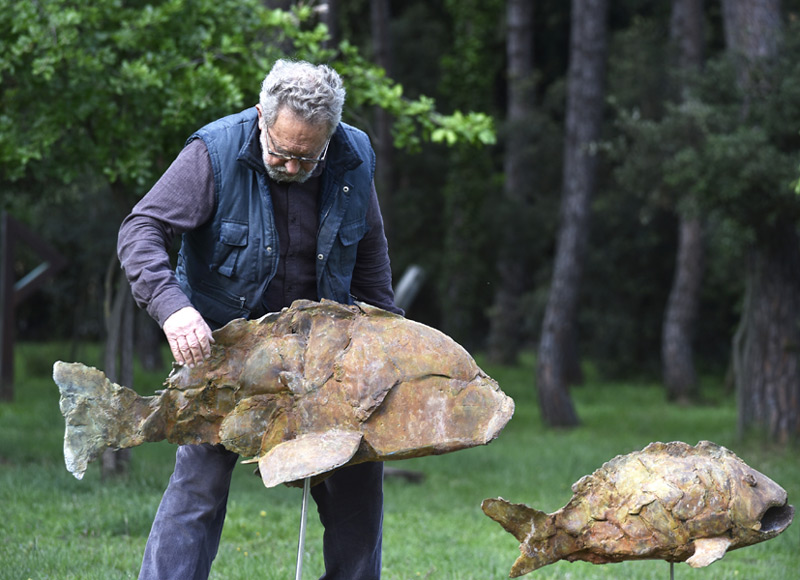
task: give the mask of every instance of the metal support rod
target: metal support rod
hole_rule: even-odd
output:
[[[674,563],[672,562],[670,562],[670,580],[674,580]]]
[[[302,569],[304,548],[306,528],[308,498],[310,487],[310,478],[305,478],[303,488],[300,528],[298,546],[295,580],[301,580],[302,576]]]

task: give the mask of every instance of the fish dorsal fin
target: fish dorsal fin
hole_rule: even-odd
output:
[[[218,346],[228,346],[236,344],[242,340],[248,333],[251,327],[251,323],[247,320],[240,318],[231,321],[224,326],[214,331],[213,335],[215,342]]]
[[[264,485],[269,488],[284,483],[300,480],[327,472],[346,464],[355,454],[361,442],[362,435],[359,431],[333,430],[325,432],[305,434],[291,440],[278,444],[258,460],[259,469]]]
[[[720,536],[721,537],[703,538],[694,540],[695,553],[685,561],[693,568],[704,567],[723,557],[732,542],[728,537]]]

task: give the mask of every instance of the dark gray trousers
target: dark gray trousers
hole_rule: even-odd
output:
[[[139,580],[206,580],[217,552],[225,515],[231,476],[239,456],[219,446],[203,445],[182,445],[177,449],[175,469],[157,511],[145,549]],[[323,553],[326,571],[321,580],[376,580],[380,579],[381,559],[383,489],[383,463],[365,463],[341,469],[311,489],[324,530]]]

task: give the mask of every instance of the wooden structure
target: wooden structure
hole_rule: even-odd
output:
[[[15,330],[15,307],[27,298],[48,279],[66,265],[66,260],[35,233],[11,216],[4,212],[1,219],[0,230],[0,246],[2,253],[0,261],[0,400],[12,400],[14,392],[14,352]],[[19,243],[26,243],[44,261],[17,282],[14,271],[15,250]]]

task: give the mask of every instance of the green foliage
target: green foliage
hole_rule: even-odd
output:
[[[778,220],[799,221],[800,201],[790,187],[798,162],[800,141],[792,128],[800,126],[800,111],[797,106],[800,75],[797,24],[787,31],[780,60],[764,71],[762,95],[750,96],[746,110],[742,105],[746,96],[738,89],[732,64],[723,55],[709,61],[701,74],[684,79],[689,89],[680,102],[665,100],[659,110],[646,110],[632,106],[633,99],[615,98],[611,101],[617,111],[617,138],[607,150],[613,163],[615,193],[608,192],[608,198],[638,200],[641,205],[613,229],[614,237],[607,237],[606,247],[621,246],[626,239],[649,239],[655,243],[653,227],[665,210],[704,218],[708,251],[700,310],[702,318],[696,343],[698,359],[701,363],[728,364],[727,341],[733,336],[743,284],[741,265],[745,246],[769,239]],[[603,359],[618,371],[631,367],[626,358],[650,357],[656,363],[660,336],[660,310],[652,310],[652,304],[665,305],[674,259],[666,261],[654,261],[648,258],[633,271],[648,271],[646,282],[639,276],[632,278],[637,287],[626,290],[628,304],[640,306],[637,317],[618,316],[610,319],[592,304],[589,309],[591,323],[598,324],[597,316],[603,318],[605,329],[616,328],[626,340],[605,343],[626,345]],[[662,239],[644,256],[672,256],[675,250],[668,230],[662,230]],[[643,247],[636,241],[637,254],[613,263],[636,263]],[[638,221],[649,229],[619,236]],[[608,205],[618,214],[623,202]]]
[[[274,60],[283,55],[319,62],[330,61],[345,77],[352,106],[380,105],[397,117],[396,134],[398,146],[417,148],[422,139],[451,143],[463,140],[476,143],[493,142],[492,119],[481,113],[444,115],[436,111],[432,100],[424,97],[414,100],[404,98],[402,88],[361,57],[347,42],[334,51],[321,47],[328,35],[324,26],[313,22],[313,9],[303,4],[289,12],[267,9],[261,0],[164,0],[152,3],[103,0],[80,5],[68,0],[10,0],[0,13],[0,104],[0,164],[3,180],[16,180],[29,175],[69,183],[85,172],[102,173],[110,182],[142,194],[174,156],[183,140],[198,126],[256,101],[259,82]]]
[[[798,163],[800,144],[796,129],[800,124],[800,42],[797,38],[799,25],[795,23],[786,32],[778,61],[762,68],[757,91],[743,95],[738,88],[730,62],[723,57],[710,61],[703,73],[694,79],[693,88],[681,103],[667,103],[663,117],[647,118],[633,109],[620,113],[619,127],[626,142],[619,151],[622,161],[617,174],[619,182],[646,193],[652,201],[676,208],[690,199],[705,214],[720,212],[740,226],[743,238],[748,239],[765,235],[778,220],[799,220],[800,204],[791,187]]]
[[[493,298],[495,272],[496,232],[503,230],[496,228],[497,205],[501,198],[500,151],[498,147],[486,147],[480,150],[461,146],[451,149],[445,164],[445,181],[441,189],[443,206],[440,212],[444,226],[440,239],[442,250],[428,269],[441,273],[435,281],[442,311],[442,328],[464,344],[479,345],[486,333],[486,311]],[[469,1],[447,1],[444,6],[450,21],[450,35],[440,60],[439,88],[451,106],[497,111],[500,105],[495,102],[494,87],[498,76],[502,74],[502,64],[496,57],[497,52],[504,50],[504,40],[498,32],[504,11],[504,3],[495,0],[488,2]]]
[[[257,77],[259,61],[250,56],[250,50],[267,58],[278,55],[267,39],[286,35],[255,2],[206,2],[198,0],[173,0],[152,4],[101,0],[80,6],[66,0],[45,0],[35,3],[13,1],[0,15],[5,57],[1,60],[3,117],[0,127],[0,164],[7,179],[19,178],[30,170],[38,177],[70,182],[83,173],[101,173],[112,183],[119,182],[142,193],[196,124],[244,106],[247,80]]]
[[[791,502],[800,494],[800,468],[795,449],[769,448],[755,441],[735,442],[736,408],[717,380],[705,380],[701,389],[711,404],[690,408],[664,403],[662,389],[654,384],[599,382],[588,368],[589,384],[573,393],[583,425],[571,431],[545,430],[540,421],[535,391],[530,386],[534,360],[526,356],[519,367],[484,367],[516,401],[515,416],[497,440],[486,446],[444,455],[387,464],[424,473],[424,482],[415,485],[396,478],[386,479],[382,578],[389,580],[424,578],[450,580],[481,580],[505,578],[518,553],[516,540],[482,513],[479,505],[484,498],[500,496],[550,512],[562,507],[572,495],[570,485],[614,456],[640,449],[652,441],[682,440],[692,444],[706,438],[730,448],[751,465],[786,488]],[[3,524],[0,528],[0,577],[5,579],[118,580],[135,577],[152,520],[173,466],[175,446],[164,443],[147,444],[133,450],[130,476],[102,482],[97,466],[91,466],[83,481],[75,480],[64,468],[62,453],[63,421],[47,361],[70,360],[68,344],[22,344],[18,352],[19,386],[16,401],[0,403],[0,501],[3,506]],[[249,465],[235,468],[221,545],[210,578],[284,580],[294,574],[301,500],[300,489],[283,487],[266,490]],[[684,564],[676,564],[676,577],[697,579],[744,578],[751,580],[791,580],[800,563],[794,526],[776,539],[729,553],[708,568],[691,570]],[[659,560],[595,566],[584,562],[561,562],[539,569],[534,577],[549,580],[569,578],[632,580],[667,578],[669,566]],[[322,529],[310,506],[303,577],[316,578],[322,574]],[[144,373],[137,369],[138,391],[148,394],[159,387],[165,373]],[[100,349],[86,345],[75,355],[86,363],[97,364]]]
[[[608,82],[607,93],[612,96],[612,101],[625,108],[636,108],[644,118],[652,118],[658,114],[663,103],[668,76],[667,50],[668,46],[667,22],[644,16],[637,11],[628,26],[614,32],[610,39]]]
[[[333,64],[342,74],[349,90],[344,119],[368,131],[376,104],[393,112],[395,144],[392,187],[382,193],[396,275],[409,263],[422,263],[430,277],[409,315],[443,327],[471,345],[482,345],[495,286],[498,243],[513,218],[525,232],[532,286],[524,299],[526,335],[535,339],[548,289],[561,190],[561,165],[570,3],[540,0],[534,6],[536,110],[532,119],[516,128],[532,134],[529,190],[534,209],[527,216],[502,205],[503,149],[493,145],[492,119],[465,111],[482,111],[492,116],[501,140],[505,139],[505,3],[500,0],[393,1],[390,27],[392,64],[388,74],[363,58],[370,54],[369,1],[339,2],[340,46],[322,45],[328,34],[317,21],[313,3],[301,3],[290,11],[268,10],[262,0],[98,0],[82,3],[65,0],[2,0],[0,14],[0,203],[72,259],[68,270],[18,310],[19,331],[29,337],[102,335],[103,279],[119,221],[177,153],[185,138],[203,123],[256,102],[259,83],[275,58],[286,55]],[[779,215],[794,216],[798,173],[798,73],[794,48],[771,74],[780,90],[755,100],[745,119],[731,68],[712,60],[684,105],[669,104],[667,42],[669,3],[626,0],[610,5],[609,105],[604,134],[581,305],[580,353],[619,377],[658,367],[661,319],[674,265],[675,233],[674,209],[705,213],[709,223],[709,256],[697,345],[702,363],[710,347],[716,364],[725,365],[741,289],[741,247]],[[720,6],[706,3],[710,55],[723,49]],[[789,45],[800,39],[795,23],[786,35]],[[23,256],[15,265],[19,275],[32,266]]]
[[[71,258],[70,269],[46,289],[48,308],[41,308],[41,301],[23,305],[19,313],[20,328],[37,337],[43,332],[79,335],[92,331],[102,333],[99,307],[103,298],[103,281],[114,247],[116,228],[137,198],[144,194],[174,158],[188,135],[207,122],[256,103],[261,79],[277,58],[286,57],[328,63],[341,73],[348,91],[344,119],[369,130],[368,118],[375,107],[387,109],[393,116],[395,146],[419,152],[426,143],[487,145],[495,142],[493,120],[488,115],[457,110],[445,115],[428,96],[409,97],[403,85],[369,62],[349,42],[325,49],[328,34],[310,4],[300,4],[287,11],[268,9],[262,0],[159,0],[154,2],[109,0],[81,3],[65,0],[5,0],[0,15],[0,205],[55,244],[61,253]],[[16,264],[21,274],[30,264]],[[45,321],[45,313],[56,320]]]
[[[663,312],[670,286],[674,260],[676,223],[656,194],[647,195],[657,184],[661,160],[651,162],[651,157],[636,156],[638,149],[617,155],[614,146],[619,132],[613,123],[614,108],[631,109],[638,120],[648,120],[659,113],[664,94],[666,67],[662,42],[666,41],[666,23],[635,11],[628,24],[612,31],[609,39],[607,111],[601,142],[595,148],[599,158],[596,194],[593,199],[589,244],[581,285],[579,324],[580,355],[594,361],[605,377],[659,376],[660,337]],[[635,176],[639,181],[633,184],[629,175],[621,176],[619,165],[637,162]]]
[[[474,107],[474,102],[481,102],[480,110],[497,110],[499,104],[494,102],[494,92],[497,80],[503,73],[502,67],[503,62],[495,56],[505,50],[505,39],[502,34],[505,2],[498,0],[485,1],[475,0],[446,0],[445,5],[448,15],[451,19],[452,42],[441,58],[442,77],[440,84],[442,92],[448,96],[448,101],[459,107]]]
[[[436,111],[434,99],[423,95],[415,99],[405,97],[402,85],[389,80],[384,70],[371,64],[363,58],[355,47],[347,42],[342,42],[333,65],[342,76],[354,105],[358,107],[377,106],[385,110],[393,116],[393,135],[396,146],[418,152],[423,141],[453,145],[462,142],[479,145],[491,144],[495,142],[493,118],[484,113],[456,111],[448,115]]]
[[[712,55],[700,75],[682,74],[674,84],[662,43],[647,42],[648,37],[665,39],[666,25],[638,18],[613,38],[609,69],[610,121],[601,151],[609,162],[594,205],[593,250],[588,257],[587,288],[581,328],[588,354],[614,376],[622,376],[638,366],[658,370],[663,309],[672,280],[677,223],[670,215],[700,216],[704,222],[708,252],[700,308],[702,322],[697,325],[696,356],[699,365],[727,366],[743,286],[742,271],[743,247],[770,238],[777,220],[799,221],[800,201],[791,187],[800,158],[798,86],[800,82],[798,24],[790,25],[783,40],[780,59],[761,72],[758,94],[746,96],[738,87],[734,67],[724,54]],[[688,87],[682,95],[670,87],[677,86]]]

